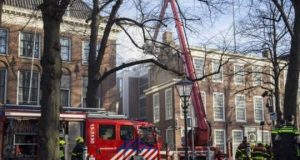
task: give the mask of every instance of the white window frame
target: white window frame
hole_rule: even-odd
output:
[[[7,55],[8,53],[8,36],[9,32],[8,34],[8,29],[2,28],[0,28],[0,30],[2,30],[6,32],[6,37],[4,37],[5,41],[5,53],[1,53],[0,51],[0,55]]]
[[[220,67],[220,72],[216,74],[212,75],[212,80],[213,82],[222,83],[223,81],[223,66]],[[212,73],[216,72],[218,71],[218,67],[221,65],[222,65],[220,61],[213,60],[212,63]],[[217,67],[215,66],[216,64],[217,66]]]
[[[87,56],[85,60],[85,56],[84,53],[85,55],[85,50],[86,48],[85,47],[87,42],[88,45],[89,46],[89,42],[88,40],[84,40],[86,41],[82,41],[82,64],[87,65],[88,63],[88,59],[90,47],[89,47],[88,47],[88,52],[86,56]]]
[[[86,98],[86,93],[84,93],[84,88],[85,88],[87,92],[87,86],[84,86],[84,82],[86,78],[87,84],[88,86],[88,77],[84,76],[83,75],[81,82],[81,87],[82,85],[81,90],[81,107],[83,108],[87,108],[85,100]],[[98,94],[97,97],[98,95],[97,100],[97,108],[100,108],[101,98],[100,100],[100,95],[99,95],[100,93],[96,93]],[[100,92],[99,89],[100,88],[96,89]]]
[[[205,59],[202,57],[195,57],[193,58],[195,70],[196,76],[198,78],[202,78],[205,73],[205,67],[204,69],[205,65]],[[195,62],[197,61],[203,61],[203,62],[200,66],[198,65],[195,64],[199,64]]]
[[[40,33],[36,33],[27,31],[20,31],[19,34],[19,40],[18,53],[19,57],[30,59],[32,59],[32,57],[35,59],[40,59],[41,55],[41,44],[42,38],[41,40],[41,35]],[[21,54],[21,45],[22,41],[21,37],[23,33],[24,35],[24,33],[29,34],[34,34],[32,35],[37,34],[34,36],[38,37],[39,40],[38,45],[39,45],[38,48],[38,57],[32,56],[33,55],[29,56],[25,56]],[[33,42],[35,41],[34,39]],[[35,54],[34,52],[33,54]]]
[[[4,75],[5,76],[4,79],[3,94],[3,102],[1,103],[6,104],[7,98],[7,82],[8,78],[7,75],[8,77],[7,69],[5,68],[0,68],[0,70],[5,72]],[[1,96],[0,99],[1,101]]]
[[[245,95],[239,94],[238,93],[235,97],[235,106],[236,120],[238,122],[246,122],[247,112],[246,107],[247,109],[246,104],[246,99]],[[244,111],[244,119],[238,119],[238,109],[243,109]],[[243,107],[238,105],[238,97],[242,97],[244,98],[243,105],[244,105]]]
[[[87,65],[88,63],[90,48],[90,41],[89,40],[86,40],[82,41],[82,55],[81,53],[82,59],[82,63],[83,65]],[[84,58],[85,44],[86,42],[88,45],[88,51],[87,55],[86,60]],[[100,46],[101,45],[97,44],[96,51],[96,59],[98,55],[98,51],[100,47]]]
[[[259,96],[254,96],[253,99],[254,104],[253,102],[254,106],[254,117],[255,123],[261,123],[259,122],[264,121],[264,108],[263,97]],[[256,111],[257,110],[256,105],[257,102],[256,99],[260,99],[262,103],[261,109],[262,111],[262,120],[257,120]]]
[[[262,85],[262,67],[260,66],[252,66],[252,76],[253,86],[258,86]],[[255,77],[257,76],[258,78]]]
[[[20,85],[19,87],[20,81],[21,72],[30,72],[30,70],[18,70],[18,74],[17,87],[17,93],[16,98],[17,96],[16,100],[17,98],[17,104],[20,104],[19,96],[20,90]],[[37,89],[37,104],[35,105],[39,105],[40,101],[40,78],[41,80],[40,75],[41,74],[37,71],[32,71],[38,74],[38,79],[37,86],[38,84]],[[24,105],[33,105],[31,104],[21,104]]]
[[[244,135],[243,134],[243,130],[232,130],[232,144],[233,158],[235,160],[235,156],[234,156],[236,152],[236,150],[241,142],[242,142]],[[235,136],[235,132],[237,132],[241,134],[241,141],[236,141]]]
[[[225,121],[225,104],[224,97],[224,93],[218,92],[213,92],[213,107],[214,121]],[[222,113],[223,113],[222,117],[224,118],[216,118],[216,114],[215,109],[217,104],[215,100],[216,96],[220,96],[221,94],[222,98],[222,101],[223,105],[221,106],[217,106],[218,108],[222,108]]]
[[[214,129],[214,146],[215,146],[219,147],[216,145],[221,145],[219,144],[223,145],[224,149],[224,151],[222,152],[226,153],[227,152],[226,145],[226,133],[224,129]],[[218,138],[216,138],[217,132],[223,132],[224,135],[223,144],[222,143],[218,144],[216,139]]]
[[[245,83],[245,68],[243,64],[234,64],[234,81],[236,85],[244,85]],[[242,67],[241,70],[238,70],[237,67]]]
[[[67,40],[69,45],[67,46],[64,45],[65,46],[63,47],[68,48],[68,58],[69,59],[65,60],[62,58],[62,61],[65,62],[70,62],[71,61],[72,47],[72,43],[71,38],[67,37],[61,37],[60,40],[60,44],[62,40]],[[64,57],[62,55],[62,50],[60,51],[61,57]],[[62,48],[63,45],[62,44],[61,47]]]
[[[155,93],[154,95],[153,93],[153,119],[154,123],[156,123],[160,121],[160,100],[159,93]]]
[[[175,136],[174,131],[174,129],[170,127],[169,126],[166,130],[166,143],[168,144],[169,148],[175,145],[174,140]],[[168,140],[172,139],[171,140],[171,141]]]
[[[69,85],[69,87],[63,87],[61,84],[60,90],[62,91],[63,90],[68,92],[68,97],[66,98],[68,98],[67,102],[68,100],[68,105],[63,107],[69,107],[70,105],[71,90],[71,75],[66,74],[62,74],[61,81],[63,77],[64,76],[68,76],[69,80],[70,80]],[[62,85],[62,82],[61,83]],[[62,106],[62,103],[61,104]]]
[[[191,113],[194,111],[194,107],[193,107],[191,98],[189,98],[187,102],[188,107],[187,110],[187,118],[191,118],[192,115],[194,115],[194,113]],[[182,108],[183,106],[183,102],[181,98],[180,99],[180,118],[183,119],[184,119],[183,108]]]
[[[173,119],[173,102],[172,93],[172,89],[170,88],[168,89],[166,89],[165,92],[165,118],[166,120]]]

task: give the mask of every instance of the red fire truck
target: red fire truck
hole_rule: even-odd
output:
[[[126,119],[126,116],[114,114],[100,109],[87,109],[70,107],[64,109],[60,116],[62,126],[61,129],[61,136],[66,138],[65,134],[70,126],[67,126],[72,123],[78,123],[82,125],[85,132],[82,135],[86,141],[88,160],[120,160],[129,159],[132,157],[140,157],[151,160],[159,160],[160,147],[156,130],[153,124],[142,121],[135,121]],[[18,105],[1,105],[0,128],[0,159],[18,159],[33,160],[42,159],[38,157],[38,120],[40,116],[40,106]],[[71,153],[73,147],[66,147],[66,158],[69,158],[68,153]],[[73,133],[67,133],[70,135]],[[66,139],[68,145],[68,139]]]

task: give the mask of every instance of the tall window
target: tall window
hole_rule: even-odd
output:
[[[34,71],[32,73],[32,79],[31,76],[31,71],[20,71],[19,74],[19,85],[18,98],[18,102],[19,104],[38,105],[39,91],[39,73]]]
[[[167,129],[166,130],[166,143],[167,143],[169,148],[173,149],[174,145],[175,145],[174,140],[174,130],[170,128],[169,128]]]
[[[5,76],[7,76],[6,71],[6,69],[0,69],[0,101],[3,105],[5,103],[6,99],[6,81],[7,77]]]
[[[255,122],[259,123],[264,120],[263,113],[263,98],[259,96],[255,96],[254,99],[254,112]]]
[[[172,96],[172,90],[170,87],[169,89],[165,90],[165,114],[166,120],[172,119],[173,117],[173,105],[172,101],[173,103]]]
[[[0,54],[7,54],[7,30],[5,29],[0,28]]]
[[[236,84],[241,85],[245,83],[245,78],[244,74],[245,76],[244,69],[244,65],[236,65],[238,64],[234,65],[234,79]]]
[[[60,37],[61,51],[61,57],[63,61],[70,61],[71,57],[71,42],[70,38],[62,37],[61,39]]]
[[[212,61],[212,73],[217,73],[213,75],[212,78],[213,82],[222,82],[223,80],[223,67],[221,66],[220,65],[221,62],[217,61]]]
[[[253,71],[252,76],[253,82],[253,86],[256,86],[261,85],[262,81],[262,68],[259,66],[253,66],[252,69],[252,73]]]
[[[20,42],[20,55],[26,57],[32,57],[33,51],[34,53],[34,58],[39,58],[40,50],[40,34],[31,33],[23,32],[21,33]]]
[[[153,95],[153,114],[154,118],[153,116],[154,122],[159,122],[160,120],[160,113],[159,98],[159,93],[157,93]]]
[[[224,108],[224,94],[222,93],[214,92],[213,95],[213,99],[214,115],[214,120],[217,121],[225,121]]]
[[[61,85],[60,89],[61,97],[60,96],[61,100],[61,105],[64,106],[70,106],[70,93],[71,87],[70,83],[71,83],[70,75],[62,75],[61,80]]]
[[[263,140],[261,140],[265,143],[263,144],[270,144],[270,135],[269,131],[263,131]]]
[[[237,149],[240,143],[242,142],[243,138],[243,131],[241,130],[233,130],[232,132],[233,146],[233,155],[235,155]]]
[[[82,60],[82,64],[87,64],[88,63],[89,49],[90,51],[89,41],[84,41],[83,43],[83,47]]]
[[[246,120],[246,107],[245,96],[243,95],[236,95],[235,97],[236,113],[236,121],[241,122],[245,122]]]
[[[221,148],[219,149],[225,153],[226,153],[226,139],[225,130],[221,129],[214,129],[214,142],[216,147]]]
[[[199,78],[203,77],[204,69],[204,58],[194,58],[194,64],[196,73],[196,77]]]
[[[82,77],[82,107],[85,108],[87,107],[86,102],[86,97],[88,82],[88,77]],[[100,85],[97,90],[97,103],[96,105],[98,105],[95,107],[100,108]],[[91,107],[93,106],[88,106]]]
[[[83,47],[82,60],[82,64],[88,64],[89,50],[90,52],[90,45],[89,41],[84,41],[83,43]],[[98,54],[99,44],[98,46],[97,44],[96,57]]]

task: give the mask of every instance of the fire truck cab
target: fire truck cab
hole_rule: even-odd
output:
[[[120,119],[94,118],[88,118],[86,121],[86,134],[88,151],[88,155],[90,159],[112,159],[116,160],[120,159],[129,159],[133,157],[139,156],[145,159],[159,159],[159,147],[155,128],[152,124],[147,122],[135,121],[124,119]]]
[[[153,124],[147,122],[128,120],[125,116],[105,111],[102,109],[90,109],[67,107],[69,108],[63,108],[63,110],[60,114],[61,125],[60,132],[60,137],[66,141],[65,154],[66,159],[70,159],[70,154],[74,146],[74,139],[69,136],[73,134],[79,136],[83,136],[87,151],[86,155],[88,160],[118,160],[129,159],[137,157],[144,159],[159,160],[160,158],[160,147],[156,130]],[[12,104],[0,106],[0,159],[16,159],[37,160],[41,159],[38,154],[39,148],[38,142],[39,142],[38,130],[40,113],[40,106],[25,106]],[[84,132],[80,134],[72,125],[72,123],[76,123],[80,124],[81,128]],[[74,131],[79,133],[71,133],[70,128]]]

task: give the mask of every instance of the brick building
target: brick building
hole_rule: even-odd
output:
[[[197,78],[217,71],[220,65],[220,72],[206,78],[198,82],[200,88],[207,119],[211,124],[212,134],[212,144],[220,148],[231,157],[235,152],[236,148],[242,140],[243,136],[247,136],[252,142],[257,142],[270,143],[270,129],[272,121],[265,105],[266,100],[261,95],[266,90],[261,88],[271,88],[270,82],[272,82],[270,65],[265,57],[259,57],[236,54],[214,50],[209,50],[193,47],[191,51],[196,72]],[[184,132],[184,124],[183,113],[181,107],[181,102],[174,86],[174,78],[179,78],[174,75],[153,65],[149,70],[148,81],[149,88],[145,90],[147,109],[146,111],[148,120],[154,122],[158,127],[165,143],[175,151],[182,147]],[[166,60],[173,69],[182,70],[181,63],[174,52],[169,52],[165,50],[161,50],[164,54]],[[195,123],[195,117],[193,116],[193,110],[189,105],[188,126],[189,130]],[[284,73],[280,77],[280,88],[282,94],[284,90]],[[173,39],[170,33],[164,34],[164,41],[168,42]],[[265,124],[262,128],[260,124],[263,120]]]
[[[3,8],[2,19],[0,30],[0,102],[12,106],[22,106],[25,110],[31,106],[38,106],[41,95],[40,86],[40,80],[42,68],[40,62],[43,52],[43,24],[41,18],[41,12],[37,9],[38,5],[42,3],[42,0],[23,0],[19,1],[13,0],[6,0]],[[87,81],[87,63],[89,48],[89,23],[86,23],[86,19],[91,10],[83,1],[72,1],[72,5],[69,6],[66,12],[61,25],[61,36],[60,40],[61,46],[62,68],[61,91],[61,104],[65,107],[74,107],[85,108],[85,100]],[[112,74],[100,84],[98,95],[98,108],[104,108],[110,111],[116,111],[116,99],[117,95],[116,84],[116,74]],[[116,54],[115,47],[116,35],[120,30],[113,28],[105,54],[103,66],[108,69],[116,66]],[[72,145],[74,141],[75,136],[82,135],[83,131],[81,124],[78,122],[70,122],[66,132]],[[11,125],[21,123],[24,117],[12,117]],[[104,24],[101,24],[99,30],[102,34]],[[35,135],[34,128],[27,135]],[[8,134],[4,139],[8,140],[11,138]],[[3,146],[4,149],[12,146]],[[24,123],[30,123],[34,121],[28,121]],[[24,118],[29,119],[30,115]],[[15,153],[12,150],[11,154]]]

